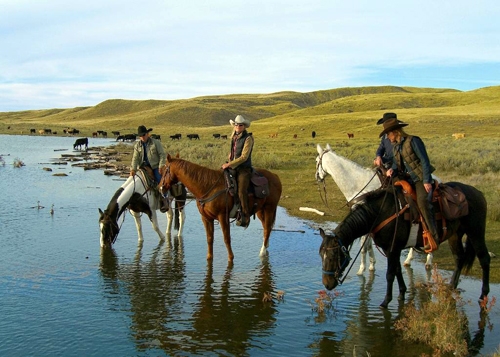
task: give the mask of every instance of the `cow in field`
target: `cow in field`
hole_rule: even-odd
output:
[[[157,134],[151,134],[151,138],[156,139],[161,141],[161,135]]]
[[[53,131],[49,128],[46,128],[45,130],[44,128],[45,134],[51,134],[52,132]]]
[[[137,135],[135,134],[127,134],[125,135],[124,136],[123,141],[136,141],[136,139]]]
[[[80,138],[76,140],[73,146],[74,150],[78,149],[77,148],[77,146],[80,151],[83,146],[85,147],[85,150],[88,150],[88,138]]]
[[[120,136],[120,132],[118,131],[112,131],[112,134],[115,136]]]
[[[44,135],[46,133],[44,129],[42,129],[38,131],[40,135]]]
[[[297,139],[298,135],[296,134],[294,134],[293,138],[296,139]]]
[[[316,137],[316,132],[314,131],[313,130],[311,135],[313,139]]]
[[[30,129],[30,134],[36,134],[36,129]]]
[[[220,139],[220,134],[213,134],[213,138],[218,139]]]
[[[354,133],[347,133],[347,135],[349,139],[354,138]]]
[[[181,138],[181,134],[175,134],[170,136],[171,140],[180,140]]]
[[[220,139],[226,139],[229,137],[226,135],[222,135],[221,134]]]
[[[465,133],[456,133],[452,134],[452,138],[453,137],[456,139],[461,139],[465,138]]]
[[[187,134],[187,137],[191,140],[193,139],[198,140],[200,139],[199,134]]]

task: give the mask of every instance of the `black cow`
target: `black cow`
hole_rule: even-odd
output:
[[[311,133],[313,140],[316,136],[316,132],[314,131],[312,131],[312,135]]]
[[[81,146],[85,146],[85,150],[88,150],[88,138],[80,138],[76,140],[73,146],[74,150],[78,149],[77,148],[77,146],[79,150],[83,147]]]
[[[46,128],[48,129],[44,129],[45,133],[47,134],[51,134],[52,132],[50,128]]]
[[[229,137],[226,135],[220,135],[220,139],[226,139]]]
[[[120,136],[120,132],[118,131],[112,131],[112,134],[115,136]]]
[[[36,129],[30,129],[30,134],[36,134]]]
[[[220,139],[220,134],[213,134],[213,138]]]
[[[151,138],[156,139],[161,141],[161,135],[157,134],[151,134]]]
[[[136,134],[127,134],[125,135],[123,140],[126,141],[135,141],[137,136]]]
[[[198,134],[188,134],[187,137],[191,140],[193,139],[197,140],[195,139],[199,140],[200,138]]]
[[[170,136],[171,140],[180,140],[181,138],[181,134],[174,134],[176,135],[172,135]]]

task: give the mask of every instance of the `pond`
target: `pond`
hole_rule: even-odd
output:
[[[160,242],[147,220],[143,218],[145,239],[139,246],[133,218],[127,213],[114,249],[101,251],[99,244],[98,208],[104,209],[122,182],[116,177],[104,175],[101,170],[87,170],[69,165],[53,165],[62,153],[73,153],[74,138],[0,135],[0,152],[6,164],[1,167],[0,241],[2,256],[0,263],[0,356],[200,356],[259,356],[263,355],[332,356],[415,356],[432,352],[429,348],[401,341],[392,326],[403,306],[394,300],[387,311],[379,308],[385,292],[385,258],[377,252],[377,272],[356,276],[358,261],[338,290],[341,294],[334,301],[334,312],[321,314],[314,310],[319,291],[325,290],[321,282],[321,263],[318,253],[321,238],[313,224],[290,216],[281,207],[271,236],[268,259],[261,260],[262,229],[259,220],[252,221],[247,230],[232,225],[234,266],[227,266],[227,253],[217,224],[213,263],[207,263],[205,232],[195,203],[191,200],[186,209],[186,224],[181,239],[173,235]],[[480,281],[463,276],[460,283],[463,298],[472,302],[464,307],[469,323],[471,335],[480,337],[480,354],[492,354],[499,346],[498,332],[500,321],[499,310],[496,306],[490,314],[491,329],[478,329]],[[415,261],[404,273],[409,290],[408,298],[421,299],[414,286],[430,278],[421,261]],[[113,139],[89,139],[89,147],[112,145]],[[500,284],[491,284],[491,296],[500,296]],[[160,227],[166,229],[166,217],[160,214]],[[12,164],[17,158],[26,165],[18,168]],[[267,293],[273,297],[272,301],[264,301]],[[53,176],[63,172],[68,176]]]

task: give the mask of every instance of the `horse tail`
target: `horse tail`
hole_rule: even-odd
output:
[[[476,252],[474,248],[473,243],[472,245],[468,236],[466,242],[465,246],[464,263],[464,268],[466,273],[468,273],[472,267],[476,256]]]

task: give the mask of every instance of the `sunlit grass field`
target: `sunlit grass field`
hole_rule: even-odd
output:
[[[500,146],[500,87],[491,87],[465,92],[447,89],[396,87],[380,87],[344,88],[307,93],[285,92],[269,94],[213,96],[171,101],[150,100],[144,101],[108,100],[93,107],[0,113],[0,134],[28,135],[31,128],[37,129],[50,128],[61,136],[64,128],[79,128],[81,137],[90,137],[96,130],[118,131],[123,134],[136,132],[140,124],[154,129],[152,133],[161,135],[163,144],[167,152],[208,167],[217,168],[225,161],[229,147],[229,140],[213,139],[214,133],[231,135],[230,120],[240,113],[252,121],[250,129],[255,138],[253,166],[266,168],[279,175],[283,184],[283,195],[280,203],[291,215],[313,221],[320,225],[326,221],[340,221],[347,213],[344,197],[330,177],[326,181],[327,208],[320,195],[323,189],[315,180],[316,146],[330,144],[336,152],[364,166],[371,167],[382,128],[375,123],[386,111],[396,112],[399,119],[410,124],[405,129],[409,134],[418,135],[424,140],[432,163],[436,168],[435,174],[445,181],[458,181],[475,186],[485,194],[488,204],[487,244],[490,251],[500,257],[500,161],[498,157]],[[454,264],[445,242],[435,255],[439,268],[450,269]],[[491,282],[500,282],[500,258],[492,258]],[[324,216],[300,211],[298,207],[310,207],[326,212]],[[187,140],[186,135],[192,133],[199,134],[201,140]],[[182,140],[170,140],[169,135],[182,132]],[[471,274],[479,277],[480,267],[476,263]],[[465,133],[465,138],[457,140],[451,136],[455,133]],[[348,139],[347,133],[354,133],[354,138]]]

